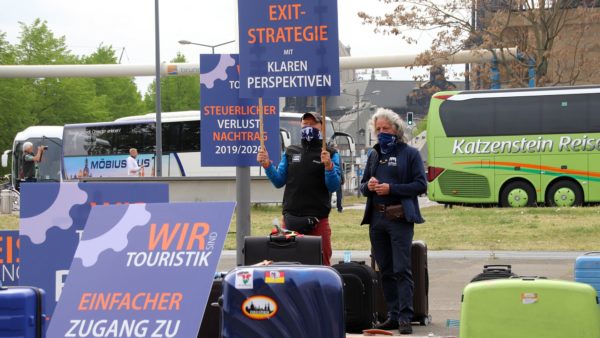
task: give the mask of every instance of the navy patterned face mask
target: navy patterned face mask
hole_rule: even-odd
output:
[[[378,136],[378,142],[380,146],[381,152],[384,154],[386,154],[394,149],[396,142],[397,138],[395,135],[387,133],[379,133]]]
[[[307,126],[301,129],[301,136],[302,140],[304,140],[308,142],[312,141],[314,139],[322,139],[322,137],[319,129],[313,127]]]

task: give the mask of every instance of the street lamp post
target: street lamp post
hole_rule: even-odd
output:
[[[360,130],[361,122],[360,115],[361,107],[361,103],[364,99],[366,97],[373,95],[379,95],[381,92],[381,90],[374,90],[368,93],[364,93],[363,95],[360,95],[360,92],[358,88],[357,88],[354,94],[347,93],[341,92],[340,94],[354,97],[355,99],[355,109],[356,116],[355,120],[356,124],[356,134],[357,140],[360,136]]]
[[[178,43],[183,45],[187,45],[191,44],[192,45],[196,45],[211,48],[212,50],[212,54],[215,54],[215,48],[218,47],[231,43],[235,42],[237,40],[233,40],[221,43],[214,45],[210,45],[199,43],[192,42],[188,40],[179,40]]]
[[[155,174],[158,178],[162,176],[162,128],[161,109],[162,101],[161,103],[160,60],[160,41],[159,18],[159,0],[155,0],[155,63],[156,91],[156,101],[155,105],[156,113],[156,149],[155,151],[156,155],[155,159],[156,167],[155,165],[156,170]]]
[[[364,93],[361,97],[359,88],[357,88],[354,94],[342,92],[340,94],[354,97],[356,106],[355,105],[354,111],[356,115],[355,121],[356,125],[356,131],[355,136],[357,141],[356,143],[357,147],[360,144],[359,139],[362,139],[364,145],[366,148],[366,142],[365,137],[366,131],[361,132],[361,118],[360,120],[361,103],[365,97],[372,95],[378,95],[382,92],[379,90],[374,90],[368,93]],[[360,196],[359,184],[358,183],[360,167],[360,160],[359,162],[360,155],[356,154],[357,157],[352,159],[352,171],[355,175],[356,188],[356,192],[357,196]]]

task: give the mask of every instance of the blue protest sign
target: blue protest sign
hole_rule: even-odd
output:
[[[239,97],[239,67],[237,55],[221,54],[200,55],[201,111],[201,143],[202,147],[201,166],[257,166],[256,156],[260,146],[259,106],[257,98],[250,98],[244,99]],[[263,133],[266,147],[273,162],[278,163],[281,150],[279,132],[279,114],[278,99],[263,99],[263,117],[264,127]]]
[[[0,267],[1,285],[6,286],[11,286],[18,285],[19,273],[19,230],[0,230]]]
[[[340,94],[339,73],[339,57],[337,0],[282,0],[278,1],[266,0],[238,0],[240,59],[240,96],[245,97],[327,96],[336,96]]]
[[[51,315],[60,296],[81,235],[91,210],[99,205],[156,202],[168,202],[168,185],[153,183],[71,183],[47,183],[21,184],[20,253],[20,275],[19,284],[41,287],[46,291],[47,313]]]
[[[70,274],[48,330],[48,337],[90,337],[89,332],[95,332],[94,337],[195,337],[196,338],[235,205],[234,201],[214,203],[138,204],[93,208],[71,266]]]

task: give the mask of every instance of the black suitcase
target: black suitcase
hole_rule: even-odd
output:
[[[353,333],[362,333],[363,329],[372,329],[378,318],[375,307],[375,297],[376,293],[379,289],[377,276],[374,270],[363,262],[339,262],[341,263],[331,266],[338,271],[342,277],[344,284],[344,298],[346,322],[346,331]]]
[[[414,283],[413,300],[414,315],[412,321],[421,323],[419,325],[428,325],[431,321],[431,317],[429,313],[428,295],[429,291],[429,281],[427,257],[427,247],[424,241],[417,240],[412,242],[411,257],[411,265]]]
[[[427,259],[427,247],[424,241],[417,240],[412,242],[411,253],[411,267],[414,285],[413,296],[413,308],[414,312],[412,322],[417,322],[421,325],[428,325],[431,321],[431,316],[429,313],[428,299],[429,285],[429,281]],[[378,316],[378,320],[381,322],[387,319],[387,307],[382,287],[381,286],[375,296],[376,305],[375,305]],[[381,285],[381,274],[372,257],[372,266],[376,272],[379,282],[380,287]]]
[[[517,277],[517,275],[511,271],[512,265],[484,265],[483,272],[475,276],[471,281],[472,282],[488,280],[493,279],[499,279],[506,278]]]
[[[323,259],[321,236],[312,236],[302,235],[296,236],[274,235],[268,236],[246,236],[244,240],[243,257],[244,255],[244,265],[252,265],[266,260],[270,260],[276,262],[297,262],[307,265],[322,265],[322,257]]]
[[[223,292],[223,276],[216,276],[213,283],[205,309],[200,328],[197,337],[200,338],[221,338],[221,310],[218,305],[219,297],[221,297]],[[217,306],[213,306],[214,303]]]

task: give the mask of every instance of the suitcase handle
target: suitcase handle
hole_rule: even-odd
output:
[[[281,241],[270,241],[268,244],[269,247],[274,247],[283,248],[294,247],[298,245],[298,243],[294,241],[289,242]]]
[[[351,262],[338,261],[338,264],[342,264],[353,263],[361,265],[366,265],[365,261],[349,261]]]
[[[500,270],[504,271],[505,270],[509,272],[511,272],[512,265],[501,265],[497,264],[499,265],[484,265],[483,267],[484,271],[496,270]]]
[[[272,243],[280,244],[282,243],[287,244],[294,243],[296,242],[295,237],[296,236],[285,237],[287,236],[275,235],[271,235],[273,234],[269,235],[269,242]]]

